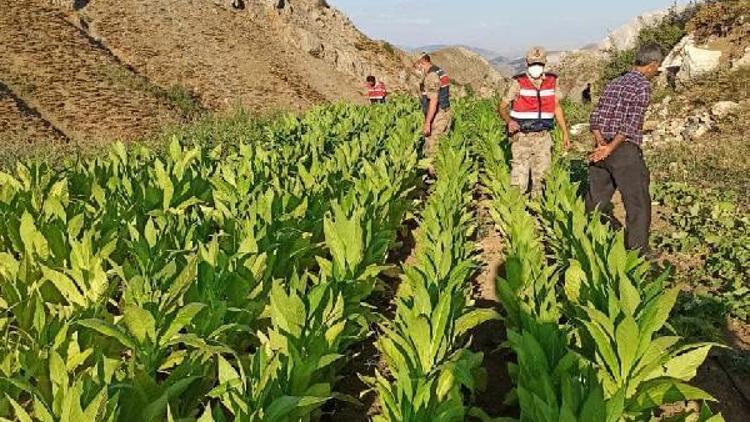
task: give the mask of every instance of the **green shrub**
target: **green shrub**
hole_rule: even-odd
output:
[[[395,49],[392,44],[391,44],[388,42],[383,42],[383,47],[387,53],[388,53],[391,55],[396,55],[396,53]]]
[[[699,42],[703,41],[712,35],[723,36],[727,34],[732,28],[742,23],[750,13],[750,4],[745,0],[725,0],[721,1],[711,1],[697,10],[687,26],[688,32],[693,33]]]
[[[201,105],[199,97],[193,92],[187,88],[181,85],[174,85],[163,91],[162,95],[178,110],[187,121],[192,121],[201,116],[205,111]]]
[[[572,101],[568,99],[564,99],[561,104],[565,113],[566,120],[569,125],[573,125],[579,123],[584,123],[589,121],[589,117],[593,107],[592,103],[584,104]]]
[[[597,85],[601,89],[613,79],[628,71],[633,65],[636,52],[641,46],[654,43],[659,46],[666,56],[672,49],[686,34],[686,24],[696,11],[695,6],[690,6],[686,10],[678,12],[674,6],[662,20],[654,24],[646,25],[641,29],[634,47],[629,49],[609,51],[609,59],[605,64]]]
[[[619,76],[630,69],[633,65],[635,57],[635,49],[630,49],[626,50],[618,50],[610,52],[609,59],[603,68],[601,75],[597,85],[600,91],[613,79]]]
[[[686,12],[677,14],[673,9],[659,24],[645,26],[639,33],[637,44],[639,46],[650,44],[655,44],[659,46],[663,54],[668,54],[672,49],[686,34],[685,30],[687,18],[690,13]]]

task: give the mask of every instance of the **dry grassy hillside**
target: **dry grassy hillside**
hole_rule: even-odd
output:
[[[178,116],[167,101],[149,90],[131,86],[121,78],[112,78],[115,73],[131,76],[118,60],[67,22],[64,12],[41,1],[18,1],[4,0],[0,20],[0,80],[22,103],[21,108],[35,109],[39,116],[67,137],[77,139],[124,139],[138,137],[177,120]],[[33,130],[29,135],[44,134]]]
[[[36,138],[59,139],[64,136],[57,131],[37,113],[25,106],[22,100],[16,97],[9,91],[5,85],[0,84],[0,138],[7,140]]]
[[[303,108],[320,101],[357,98],[355,79],[332,69],[323,61],[296,49],[277,36],[269,24],[268,18],[262,15],[254,19],[248,10],[237,11],[217,6],[206,0],[161,0],[145,2],[138,0],[124,0],[116,2],[94,0],[79,12],[88,23],[90,33],[138,72],[162,87],[178,84],[198,94],[203,105],[212,110],[222,109],[238,103],[253,111],[275,108]]]
[[[204,111],[219,112],[240,106],[253,112],[281,109],[302,109],[321,102],[341,100],[362,101],[362,81],[367,74],[375,74],[388,83],[392,90],[403,90],[416,83],[408,70],[409,56],[385,43],[370,40],[357,30],[344,15],[319,0],[246,0],[243,8],[234,8],[231,1],[197,0],[86,0],[3,0],[0,15],[0,81],[3,85],[0,119],[3,138],[60,139],[76,142],[142,138],[171,124],[184,123]]]

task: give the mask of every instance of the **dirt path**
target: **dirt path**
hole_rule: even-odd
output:
[[[135,89],[112,76],[122,70],[114,58],[84,36],[68,22],[63,12],[41,0],[14,1],[4,0],[0,18],[0,79],[19,97],[31,107],[37,110],[43,118],[71,139],[104,140],[137,138],[176,120],[177,116],[172,112],[168,103],[148,92]]]
[[[507,371],[509,361],[513,359],[512,353],[506,349],[500,349],[500,345],[506,340],[506,332],[504,324],[500,321],[489,321],[476,328],[472,334],[472,350],[484,353],[484,367],[487,373],[487,382],[485,390],[478,393],[473,404],[486,412],[493,417],[513,415],[517,410],[504,404],[505,397],[512,390],[513,386]],[[479,226],[477,234],[477,242],[479,250],[480,271],[473,281],[474,285],[473,292],[477,308],[491,308],[500,311],[500,304],[497,298],[495,285],[497,277],[502,274],[504,261],[504,241],[502,235],[497,229],[488,211],[488,199],[481,196],[474,199],[477,206],[476,215]]]
[[[376,368],[381,374],[387,374],[387,367],[375,345],[379,332],[376,324],[372,324],[372,335],[364,341],[354,346],[350,352],[353,356],[341,371],[341,380],[336,386],[336,391],[350,396],[360,401],[360,405],[341,400],[333,400],[329,402],[324,410],[326,414],[321,418],[321,422],[364,422],[372,420],[372,417],[380,413],[380,406],[376,392],[370,391],[370,387],[361,380],[359,376],[374,377]],[[383,290],[372,295],[368,302],[379,313],[387,320],[392,320],[396,311],[394,300],[403,272],[401,268],[414,260],[416,242],[414,238],[414,233],[419,225],[418,218],[412,218],[404,222],[395,247],[391,252],[386,263],[393,268],[380,276],[383,282]],[[419,214],[429,192],[423,185],[416,193],[418,206],[415,214]]]

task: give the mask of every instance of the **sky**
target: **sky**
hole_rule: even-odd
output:
[[[524,1],[498,0],[327,0],[331,4],[347,14],[358,28],[372,38],[385,40],[396,45],[409,48],[437,44],[464,44],[491,50],[500,54],[513,56],[533,45],[542,45],[551,50],[563,50],[576,48],[605,39],[609,32],[645,12],[662,9],[674,4],[675,0],[543,0]],[[688,0],[677,0],[677,4],[685,4]]]

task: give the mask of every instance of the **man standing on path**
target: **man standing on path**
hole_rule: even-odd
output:
[[[450,100],[450,81],[447,73],[441,68],[432,63],[429,54],[423,53],[420,58],[415,64],[415,68],[423,75],[420,87],[422,109],[425,116],[423,127],[423,134],[425,138],[424,152],[429,161],[429,172],[434,173],[432,161],[437,151],[439,138],[446,134],[450,129],[452,121],[452,114]]]
[[[544,71],[547,60],[546,51],[540,47],[533,47],[526,55],[527,71],[514,77],[505,96],[502,100],[498,111],[501,117],[506,123],[510,137],[512,158],[511,165],[511,183],[519,187],[524,194],[530,190],[533,196],[541,193],[544,176],[549,169],[551,163],[553,142],[551,132],[555,128],[555,119],[562,129],[564,148],[570,149],[570,137],[563,110],[560,104],[561,95],[558,85],[557,75]]]
[[[657,76],[663,55],[658,45],[650,44],[640,48],[636,55],[634,68],[630,71],[610,82],[604,90],[598,104],[591,115],[590,124],[595,141],[594,150],[590,155],[589,176],[589,188],[586,197],[586,206],[589,211],[608,206],[615,191],[619,188],[626,212],[626,241],[628,249],[636,249],[645,255],[648,251],[648,243],[651,220],[651,200],[649,191],[650,177],[641,149],[643,124],[646,110],[650,100],[651,87],[650,80]]]
[[[587,83],[581,95],[583,104],[587,104],[591,103],[592,99],[591,92],[591,83]]]
[[[381,81],[376,81],[376,78],[373,76],[369,76],[366,78],[367,96],[371,104],[380,104],[385,103],[387,94],[386,85]]]

